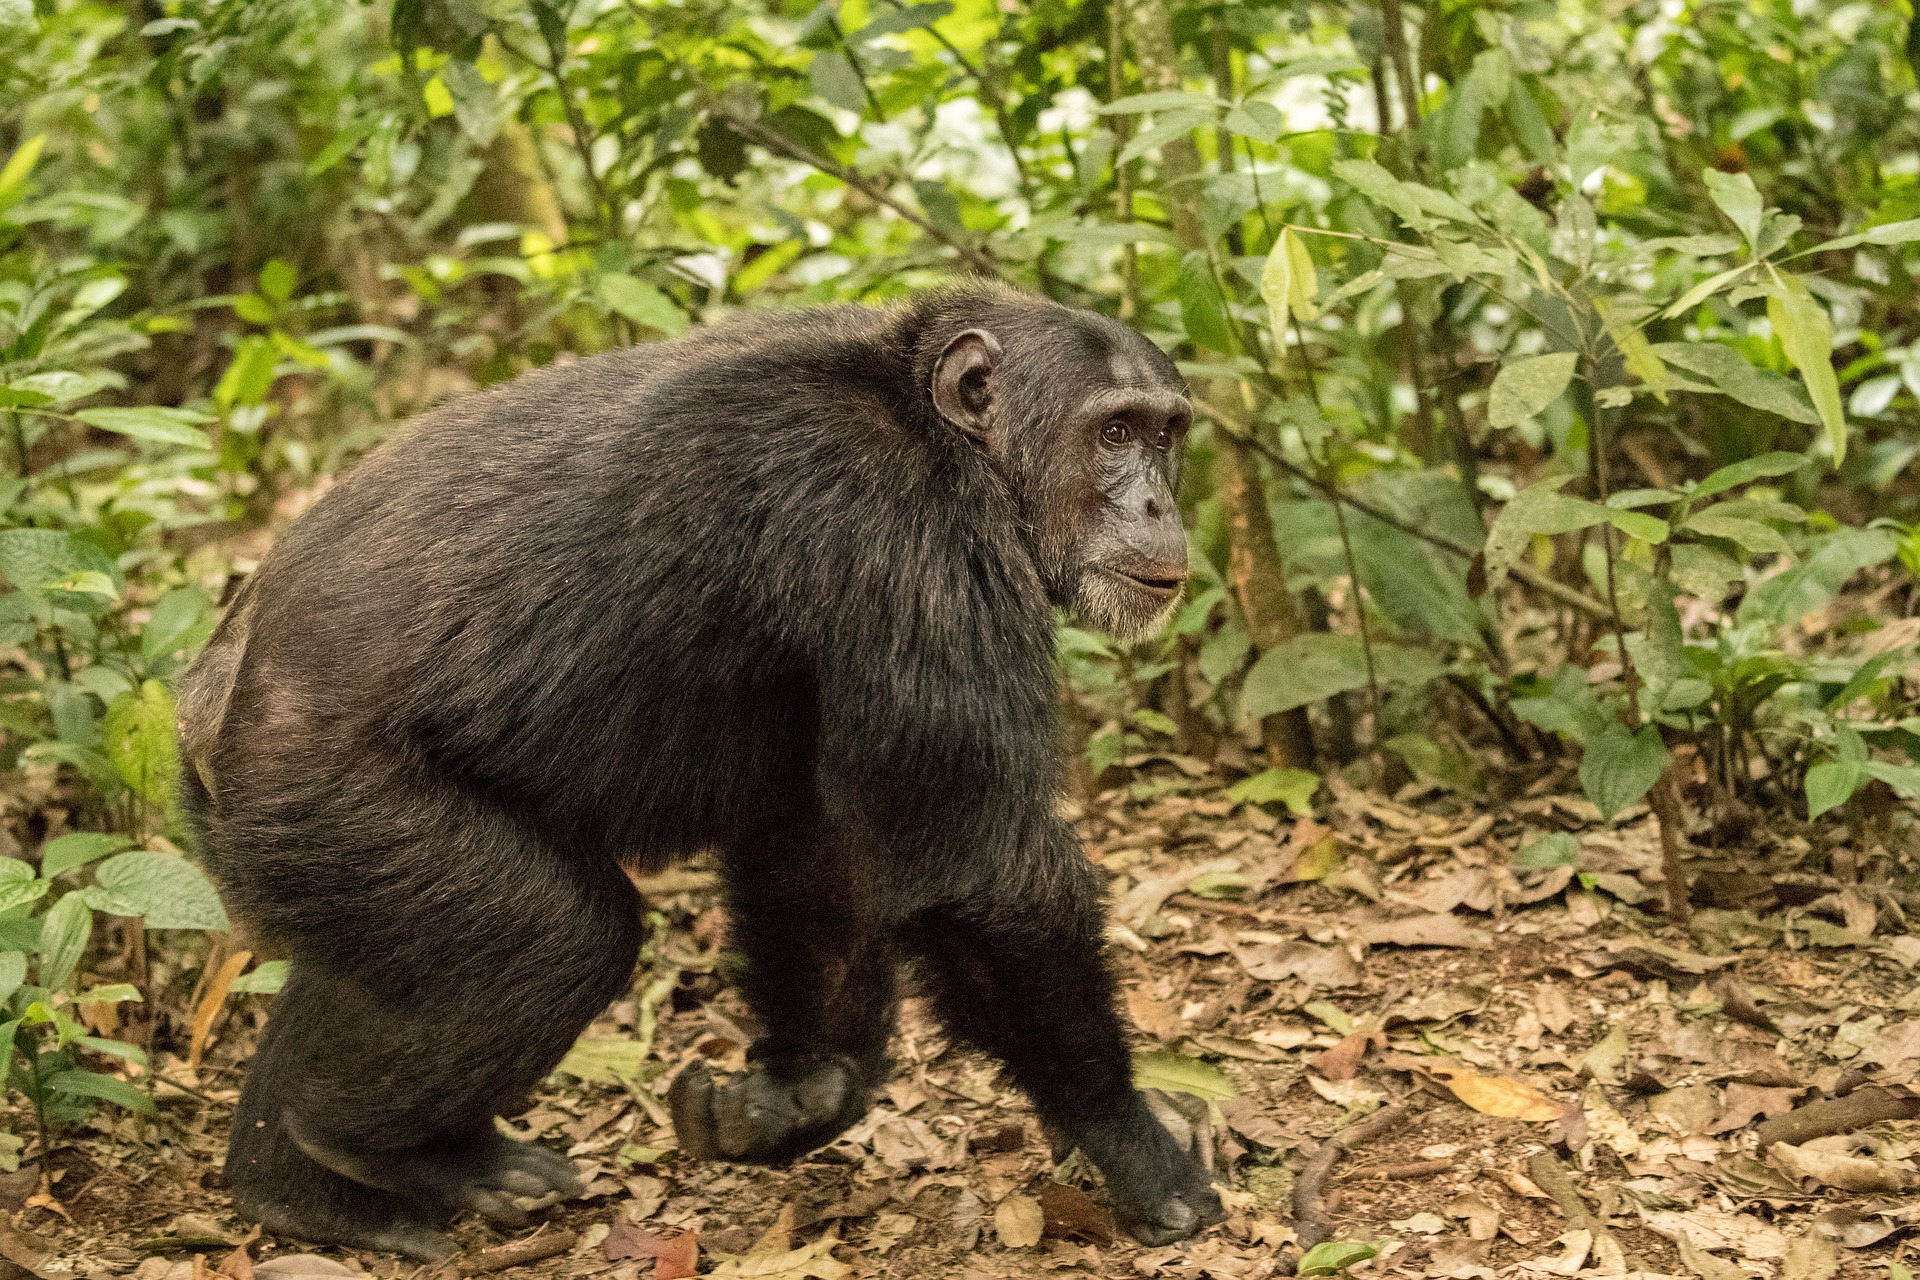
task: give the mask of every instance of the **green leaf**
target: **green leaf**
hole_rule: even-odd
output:
[[[586,1036],[579,1039],[554,1070],[576,1077],[586,1083],[622,1085],[639,1079],[649,1047],[641,1040],[621,1037]]]
[[[92,936],[94,912],[79,893],[67,893],[47,912],[43,925],[40,943],[39,985],[56,990],[64,988],[84,954]]]
[[[129,1082],[94,1072],[75,1069],[57,1072],[45,1078],[43,1087],[55,1093],[101,1099],[142,1114],[157,1114],[151,1095]]]
[[[274,960],[261,963],[252,970],[235,979],[229,989],[232,993],[276,994],[282,990],[287,979],[289,966],[286,960]]]
[[[1242,693],[1242,714],[1252,721],[1367,686],[1365,655],[1358,637],[1344,634],[1311,632],[1289,638],[1262,655],[1245,676]],[[1409,647],[1375,642],[1373,647],[1376,678],[1381,685],[1422,685],[1441,676],[1445,666],[1427,652]]]
[[[1578,775],[1585,791],[1607,820],[1644,797],[1661,775],[1669,757],[1656,726],[1644,725],[1636,734],[1615,721],[1586,742]]]
[[[1545,479],[1520,492],[1501,509],[1490,529],[1483,552],[1488,590],[1499,588],[1534,536],[1569,532],[1610,520],[1617,513],[1601,505],[1557,492],[1573,478],[1564,475]]]
[[[1566,390],[1576,369],[1578,355],[1574,352],[1560,352],[1504,362],[1491,387],[1488,409],[1488,425],[1496,430],[1515,426],[1547,408]]]
[[[40,876],[50,880],[63,873],[129,847],[133,841],[124,836],[104,833],[76,832],[57,837],[42,846]]]
[[[211,882],[185,858],[151,851],[133,851],[112,857],[100,865],[95,875],[99,885],[119,901],[134,908],[148,928],[226,931],[231,927]]]
[[[1694,487],[1690,496],[1696,500],[1715,495],[1758,479],[1789,474],[1806,466],[1811,461],[1803,454],[1783,451],[1768,453],[1734,463],[1716,470]]]
[[[1670,319],[1676,318],[1685,313],[1751,270],[1753,264],[1747,263],[1720,272],[1697,283],[1666,309],[1662,314],[1663,318]]]
[[[1683,527],[1685,531],[1695,534],[1730,539],[1751,553],[1764,554],[1788,552],[1789,547],[1783,536],[1769,526],[1758,521],[1724,514],[1713,508],[1691,515]]]
[[[1842,528],[1819,539],[1797,565],[1754,585],[1739,604],[1738,619],[1742,624],[1763,621],[1778,625],[1796,622],[1827,604],[1854,573],[1893,558],[1899,544],[1887,530],[1878,528]]]
[[[615,272],[601,275],[597,281],[601,298],[609,307],[633,322],[671,337],[678,336],[689,328],[688,318],[665,293],[653,285],[627,274]]]
[[[32,865],[23,860],[9,857],[0,857],[0,885],[8,885],[26,883],[35,879],[35,872]]]
[[[1183,1093],[1203,1099],[1212,1107],[1237,1095],[1237,1087],[1225,1072],[1206,1062],[1170,1051],[1143,1051],[1133,1055],[1133,1080],[1136,1088]]]
[[[1608,522],[1630,536],[1652,544],[1664,543],[1669,535],[1669,526],[1665,520],[1636,511],[1609,508]]]
[[[1523,846],[1515,855],[1514,867],[1525,870],[1546,870],[1564,866],[1574,866],[1581,850],[1578,840],[1567,832],[1554,832],[1542,835]]]
[[[1746,173],[1730,174],[1710,168],[1703,171],[1702,176],[1712,200],[1727,216],[1751,246],[1757,246],[1764,212],[1764,203],[1750,176]]]
[[[1865,779],[1866,774],[1861,761],[1840,759],[1815,764],[1808,769],[1805,780],[1805,789],[1808,805],[1808,819],[1811,820],[1844,803],[1851,797]]]
[[[1297,768],[1271,768],[1244,779],[1227,790],[1225,797],[1236,804],[1284,804],[1295,817],[1310,816],[1312,799],[1321,785],[1317,774]]]
[[[128,408],[101,407],[79,409],[74,416],[88,424],[104,430],[150,442],[202,449],[211,448],[208,436],[196,425],[214,420],[208,415],[191,410],[153,406]]]
[[[103,727],[104,739],[102,749],[127,785],[150,803],[163,808],[171,803],[178,777],[175,705],[171,695],[161,682],[149,678],[136,690],[121,695],[108,707]]]
[[[1151,126],[1130,139],[1115,160],[1116,166],[1122,166],[1172,140],[1186,135],[1212,123],[1211,113],[1194,111],[1179,111],[1165,114]]]
[[[1380,1251],[1377,1245],[1338,1241],[1326,1241],[1314,1246],[1299,1259],[1295,1274],[1305,1277],[1338,1275],[1349,1268],[1375,1256]]]
[[[1312,321],[1318,314],[1315,299],[1319,291],[1314,262],[1304,244],[1290,227],[1282,227],[1265,261],[1260,280],[1260,292],[1269,309],[1269,319],[1277,349],[1282,346],[1289,312],[1301,321]]]
[[[1836,468],[1843,462],[1846,450],[1846,425],[1836,375],[1831,362],[1833,331],[1826,311],[1815,301],[1798,278],[1784,273],[1776,273],[1774,282],[1767,286],[1767,314],[1788,358],[1800,372],[1826,432]]]
[[[1885,783],[1903,799],[1910,800],[1920,799],[1920,767],[1912,765],[1898,765],[1875,760],[1866,760],[1861,766],[1869,776]]]
[[[1176,90],[1152,92],[1126,96],[1099,107],[1100,114],[1111,115],[1173,110],[1222,107],[1228,104],[1209,94]]]
[[[275,343],[267,336],[253,335],[240,340],[236,346],[234,356],[214,388],[213,399],[222,409],[229,409],[236,405],[258,405],[264,403],[277,375],[281,354]]]
[[[46,134],[36,134],[22,142],[11,155],[4,167],[0,167],[0,204],[5,204],[23,184],[36,164],[46,142]]]
[[[0,951],[0,1009],[4,1007],[25,981],[28,963],[27,954],[18,950]],[[7,1060],[4,1053],[0,1053],[0,1070],[4,1069]]]
[[[1920,219],[1912,219],[1882,225],[1857,233],[1824,242],[1803,252],[1807,254],[1854,247],[1863,243],[1871,243],[1879,245],[1896,245],[1920,240]],[[1804,256],[1796,253],[1795,257]]]
[[[108,983],[77,993],[74,997],[75,1003],[108,1003],[143,1002],[144,997],[136,986],[128,983]]]
[[[284,305],[292,298],[297,282],[297,275],[292,265],[282,259],[274,258],[269,260],[260,270],[258,280],[260,294],[275,305]]]
[[[816,53],[810,67],[810,79],[816,93],[834,106],[858,114],[863,113],[868,106],[861,76],[849,58],[840,52],[829,50]]]
[[[35,902],[46,893],[49,887],[46,881],[37,879],[21,880],[0,885],[0,912],[10,911],[22,906]]]
[[[151,668],[170,656],[183,652],[189,657],[205,643],[217,621],[215,603],[197,586],[189,585],[170,589],[153,606],[141,637],[142,659]]]

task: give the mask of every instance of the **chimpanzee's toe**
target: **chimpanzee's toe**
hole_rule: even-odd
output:
[[[865,1090],[851,1062],[824,1056],[778,1073],[763,1062],[753,1064],[746,1072],[716,1081],[704,1063],[691,1064],[675,1079],[668,1096],[677,1139],[682,1150],[698,1158],[760,1163],[781,1163],[827,1143],[857,1120],[866,1107]]]

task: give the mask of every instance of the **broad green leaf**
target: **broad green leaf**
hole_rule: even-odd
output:
[[[129,787],[153,805],[164,807],[171,803],[178,775],[175,705],[171,695],[160,681],[148,679],[136,690],[119,696],[107,709],[102,750]]]
[[[1688,290],[1662,313],[1663,318],[1672,319],[1682,315],[1751,270],[1753,264],[1747,263],[1720,272],[1699,282]]]
[[[598,287],[601,298],[611,308],[633,322],[672,337],[684,333],[689,326],[687,317],[666,294],[653,285],[625,273],[609,273],[599,276]]]
[[[1702,176],[1712,200],[1728,217],[1751,246],[1757,246],[1764,212],[1763,200],[1747,173],[1729,174],[1710,168],[1703,171]]]
[[[221,409],[229,409],[236,405],[252,406],[264,403],[277,376],[281,353],[271,340],[261,334],[242,338],[236,346],[234,356],[214,388],[213,399]]]
[[[235,979],[229,989],[231,993],[276,994],[283,989],[287,978],[289,966],[286,960],[274,960],[261,963],[252,970]]]
[[[0,1008],[3,1008],[25,981],[28,963],[27,954],[18,950],[0,950]],[[0,1052],[0,1064],[4,1064],[7,1060],[4,1054]]]
[[[1734,463],[1714,471],[1692,490],[1691,497],[1696,500],[1715,495],[1758,479],[1789,474],[1806,466],[1811,461],[1804,454],[1783,451],[1768,453]]]
[[[1413,230],[1419,232],[1430,231],[1437,221],[1425,211],[1414,194],[1385,168],[1371,161],[1359,160],[1341,160],[1332,166],[1334,174],[1376,203],[1389,209]]]
[[[1244,678],[1242,694],[1242,715],[1255,720],[1367,686],[1366,660],[1358,637],[1345,634],[1313,632],[1294,636],[1262,654]],[[1405,646],[1377,643],[1373,647],[1376,680],[1383,685],[1421,685],[1441,676],[1445,667],[1429,653]]]
[[[217,620],[214,603],[198,586],[188,585],[170,589],[152,606],[147,624],[141,636],[142,659],[151,667],[173,654],[184,651],[190,656],[204,644]]]
[[[1717,343],[1664,343],[1654,345],[1654,351],[1669,364],[1710,381],[1721,392],[1743,404],[1807,424],[1817,424],[1821,419],[1804,391],[1790,379],[1753,365],[1728,346]]]
[[[1908,765],[1898,765],[1876,760],[1867,760],[1861,766],[1869,776],[1885,783],[1903,799],[1920,801],[1920,766]]]
[[[99,886],[144,919],[147,928],[227,931],[231,927],[214,888],[201,871],[183,857],[155,852],[139,850],[118,855],[102,863],[95,874]]]
[[[1135,1087],[1141,1089],[1156,1088],[1166,1092],[1178,1092],[1198,1097],[1215,1106],[1236,1096],[1237,1088],[1225,1072],[1207,1062],[1169,1051],[1143,1051],[1133,1056],[1133,1076]]]
[[[810,68],[810,80],[816,93],[834,106],[857,114],[864,113],[868,105],[860,73],[845,54],[832,50],[815,53]]]
[[[1831,361],[1833,331],[1827,313],[1808,293],[1803,283],[1792,275],[1777,272],[1766,290],[1768,318],[1788,357],[1802,375],[1833,452],[1836,469],[1844,459],[1846,450],[1846,425],[1837,380]]]
[[[1294,816],[1304,817],[1311,813],[1311,801],[1321,785],[1317,774],[1297,768],[1271,768],[1244,779],[1227,790],[1226,798],[1237,804],[1260,804],[1283,803]]]
[[[36,134],[22,142],[11,155],[4,167],[0,167],[0,204],[5,204],[26,180],[37,162],[46,142],[46,134]]]
[[[1341,1241],[1325,1241],[1308,1250],[1297,1262],[1296,1275],[1304,1277],[1333,1276],[1375,1256],[1380,1251],[1376,1245]]]
[[[26,883],[35,879],[35,872],[32,865],[21,859],[0,856],[0,885],[8,885]]]
[[[81,421],[101,429],[150,442],[202,449],[211,448],[207,434],[197,425],[213,421],[211,416],[192,410],[154,406],[128,408],[101,407],[79,409],[74,415]]]
[[[1822,537],[1796,565],[1752,586],[1740,603],[1737,619],[1743,624],[1764,621],[1777,625],[1796,622],[1830,602],[1853,573],[1891,559],[1898,549],[1898,542],[1887,530],[1843,528]]]
[[[1896,245],[1920,240],[1920,219],[1911,219],[1874,227],[1864,231],[1824,242],[1803,252],[1807,254],[1854,247],[1863,243],[1882,245]],[[1804,256],[1796,253],[1795,257]]]
[[[1484,563],[1489,591],[1501,585],[1533,536],[1565,533],[1598,524],[1618,514],[1599,504],[1557,492],[1573,478],[1566,475],[1548,478],[1520,492],[1502,508],[1489,531],[1484,550]]]
[[[150,1094],[133,1084],[95,1072],[74,1069],[54,1073],[43,1080],[44,1087],[56,1093],[101,1099],[142,1114],[155,1115],[156,1109]]]
[[[1671,376],[1642,329],[1632,322],[1632,313],[1601,298],[1594,298],[1593,303],[1608,336],[1621,355],[1626,372],[1646,386],[1662,404],[1668,403],[1668,391],[1672,384]]]
[[[1769,526],[1755,520],[1724,514],[1714,507],[1691,515],[1683,527],[1685,531],[1696,534],[1727,539],[1756,554],[1786,553],[1790,548],[1783,536]]]
[[[40,941],[39,985],[55,990],[64,988],[84,954],[91,939],[93,927],[93,912],[80,893],[67,893],[46,914]]]
[[[1563,393],[1573,377],[1578,361],[1577,352],[1560,352],[1504,362],[1491,387],[1488,409],[1488,425],[1496,430],[1513,427],[1545,409]]]
[[[621,1037],[588,1036],[579,1039],[557,1066],[555,1071],[573,1076],[587,1083],[621,1085],[638,1080],[648,1051],[648,1046],[640,1040]]]
[[[277,305],[283,305],[292,298],[297,282],[297,275],[292,265],[282,259],[275,258],[269,260],[260,270],[258,278],[259,293],[269,301]]]
[[[1807,771],[1805,782],[1809,821],[1842,804],[1852,797],[1867,775],[1861,762],[1850,760],[1830,760],[1811,766]]]
[[[144,997],[137,987],[129,983],[110,983],[87,989],[75,994],[74,999],[76,1003],[107,1003],[142,1002]]]
[[[1303,321],[1312,321],[1318,314],[1315,299],[1319,290],[1314,263],[1303,242],[1289,227],[1282,227],[1265,261],[1260,279],[1260,292],[1269,309],[1269,319],[1277,349],[1283,345],[1289,313]]]
[[[1158,111],[1221,107],[1227,104],[1212,95],[1196,92],[1173,90],[1137,94],[1117,99],[1100,107],[1100,114],[1133,114]]]
[[[1607,521],[1630,536],[1652,544],[1664,543],[1669,535],[1669,526],[1665,520],[1636,511],[1608,508]]]
[[[37,879],[26,879],[0,884],[0,912],[10,911],[36,901],[46,893],[49,887],[46,881]]]
[[[1199,111],[1173,111],[1161,116],[1153,125],[1131,138],[1116,158],[1115,164],[1122,166],[1176,138],[1185,136],[1197,129],[1212,124],[1211,112]]]
[[[1531,840],[1516,853],[1514,860],[1515,867],[1526,870],[1543,870],[1576,865],[1580,851],[1579,841],[1572,835],[1564,832],[1551,832]]]
[[[1634,733],[1614,722],[1602,732],[1590,738],[1585,744],[1579,774],[1583,789],[1607,820],[1644,797],[1663,772],[1669,756],[1657,728],[1649,723]]]

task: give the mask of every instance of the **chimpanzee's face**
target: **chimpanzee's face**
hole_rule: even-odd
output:
[[[1159,626],[1176,606],[1188,569],[1187,543],[1176,499],[1180,466],[1192,414],[1186,386],[1169,358],[1130,329],[1089,313],[1049,307],[1014,324],[966,331],[951,341],[935,375],[934,398],[942,416],[976,436],[1003,464],[1023,510],[1049,597],[1084,625],[1127,638]]]

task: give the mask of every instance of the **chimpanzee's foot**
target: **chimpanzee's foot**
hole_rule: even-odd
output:
[[[1202,1115],[1195,1119],[1169,1095],[1138,1099],[1140,1104],[1121,1120],[1081,1139],[1080,1146],[1102,1171],[1118,1223],[1144,1245],[1161,1245],[1182,1239],[1224,1219],[1224,1208],[1210,1180],[1207,1166],[1212,1135]],[[1178,1139],[1154,1113],[1162,1111],[1181,1133]]]
[[[368,1186],[387,1190],[441,1218],[461,1209],[474,1211],[507,1228],[525,1227],[529,1217],[513,1196],[577,1195],[582,1186],[572,1165],[558,1154],[532,1144],[510,1140],[489,1126],[478,1133],[461,1139],[441,1141],[409,1153],[362,1154],[331,1147],[304,1134],[292,1114],[285,1119],[289,1135],[305,1154],[337,1174]]]
[[[773,1067],[764,1061],[752,1063],[745,1072],[716,1081],[703,1063],[692,1063],[675,1078],[668,1096],[680,1149],[699,1158],[770,1164],[782,1163],[828,1143],[858,1120],[867,1110],[867,1087],[856,1065],[846,1058],[817,1056],[796,1064]]]

